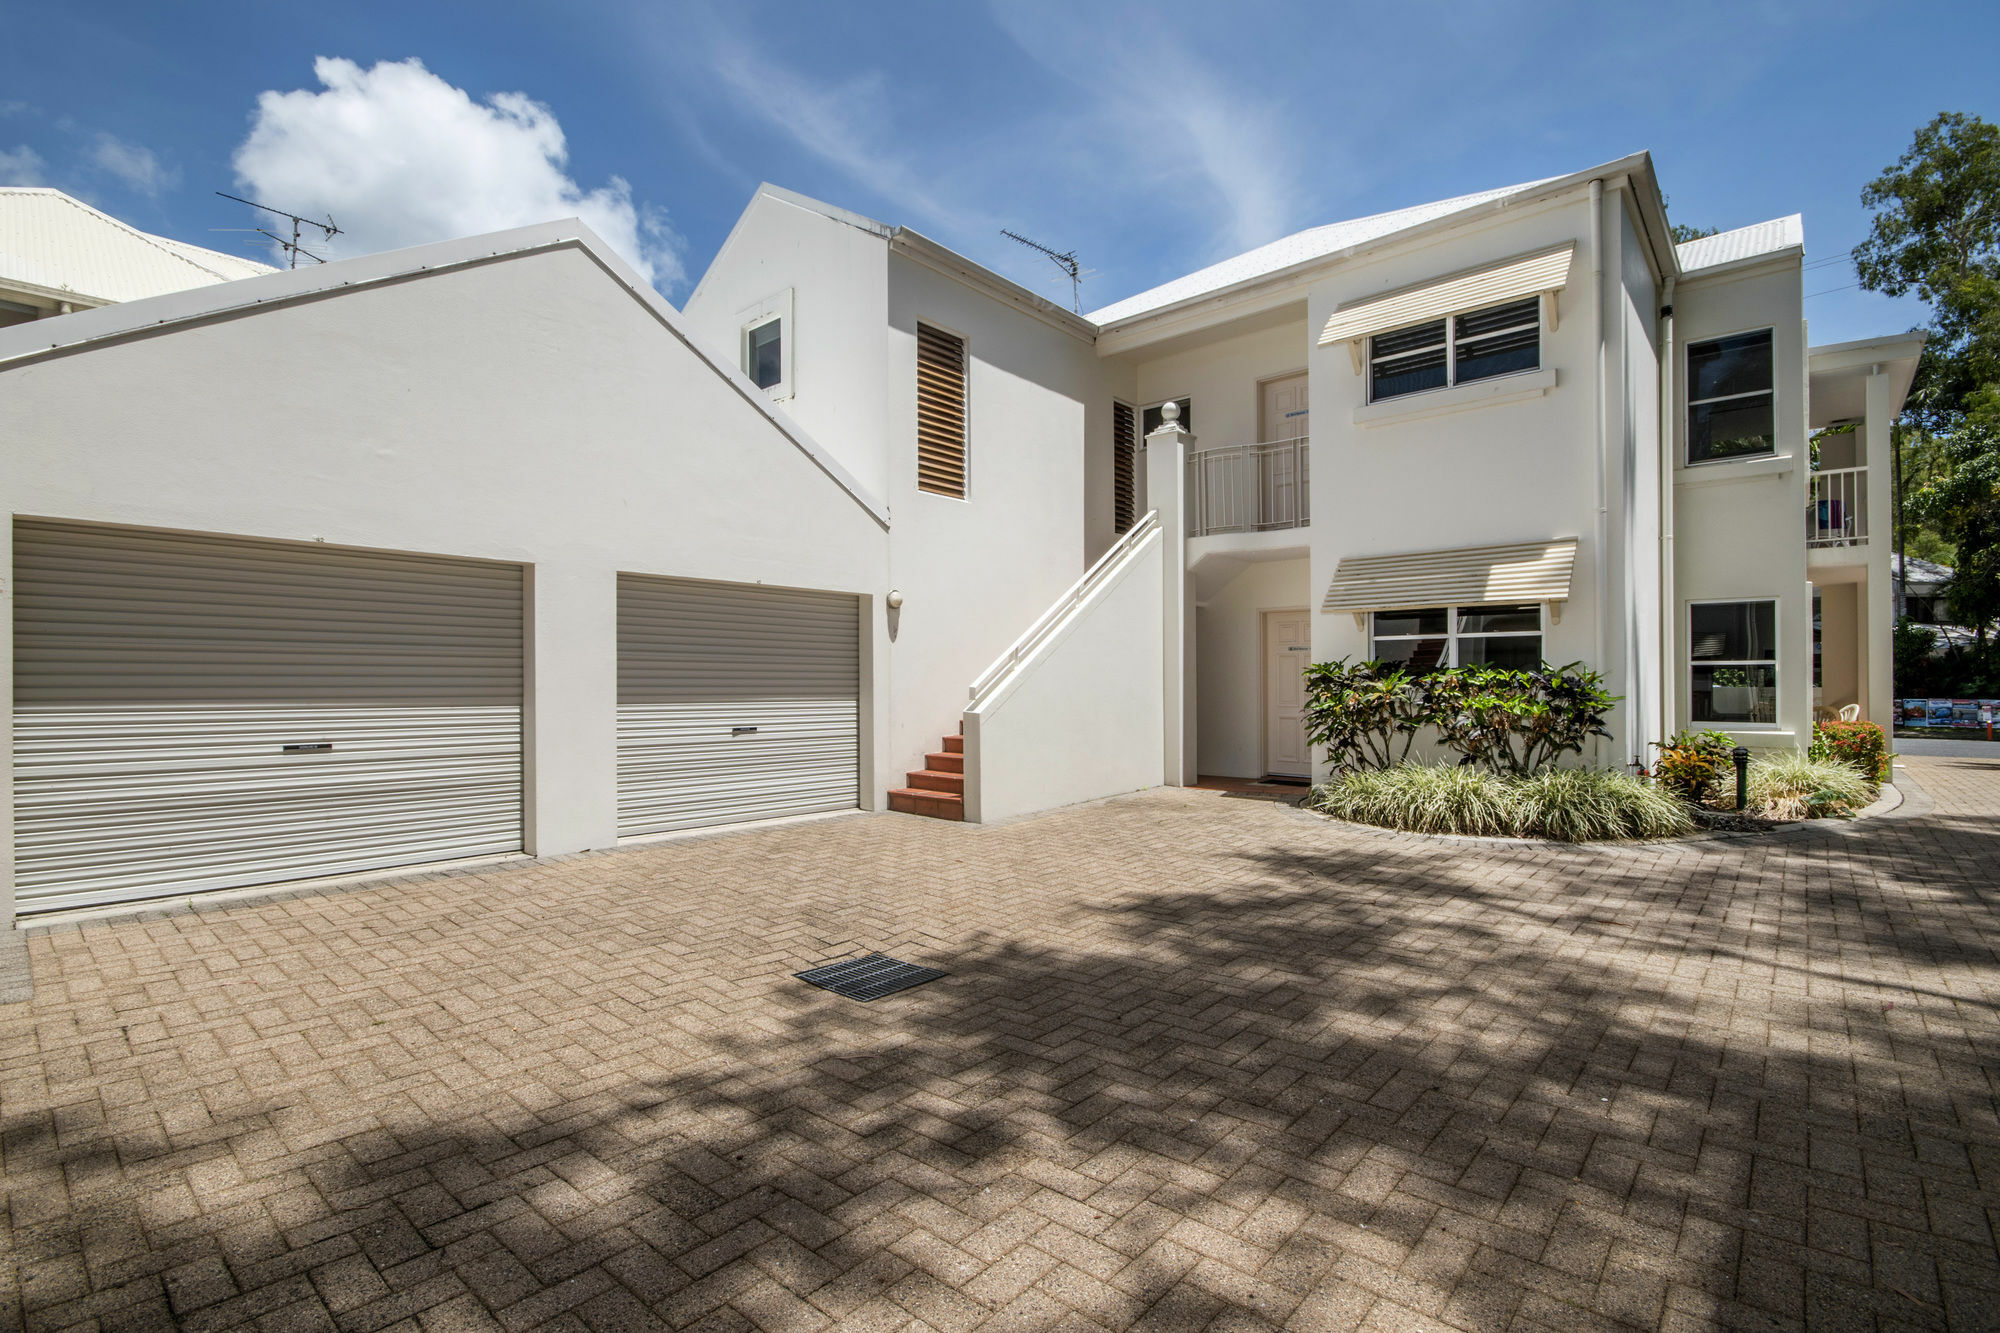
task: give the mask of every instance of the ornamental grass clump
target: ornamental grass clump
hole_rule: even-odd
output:
[[[1335,817],[1360,823],[1412,832],[1507,837],[1516,831],[1514,803],[1503,780],[1490,773],[1472,766],[1409,764],[1381,769],[1359,769],[1343,775],[1314,792],[1314,806]]]
[[[1524,835],[1571,842],[1675,837],[1691,831],[1695,824],[1680,800],[1660,788],[1622,773],[1576,769],[1550,769],[1511,784],[1519,831]]]
[[[1849,815],[1873,802],[1876,786],[1849,762],[1815,759],[1802,751],[1786,755],[1756,758],[1749,764],[1746,786],[1750,806],[1780,821]]]

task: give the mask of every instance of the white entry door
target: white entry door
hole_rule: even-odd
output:
[[[1270,775],[1310,777],[1311,767],[1305,732],[1303,674],[1310,658],[1310,616],[1306,611],[1266,613],[1266,770]]]
[[[1308,374],[1299,374],[1265,382],[1261,387],[1262,441],[1267,443],[1305,437],[1309,434]]]

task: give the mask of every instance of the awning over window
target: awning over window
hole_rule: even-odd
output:
[[[1475,547],[1389,555],[1341,558],[1322,605],[1323,612],[1358,612],[1432,606],[1566,601],[1569,595],[1577,541],[1571,538],[1519,544]]]
[[[1508,260],[1428,284],[1347,304],[1332,313],[1318,341],[1321,346],[1358,339],[1456,314],[1489,307],[1525,297],[1560,291],[1565,285],[1576,243],[1566,242],[1550,249]],[[1551,309],[1549,326],[1554,327]]]

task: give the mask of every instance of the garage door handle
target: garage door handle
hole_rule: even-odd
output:
[[[307,743],[285,744],[281,747],[283,753],[303,753],[332,751],[333,745],[329,742],[321,742],[317,743]]]
[[[758,732],[758,727],[754,726],[736,726],[731,729],[731,735],[752,734]]]

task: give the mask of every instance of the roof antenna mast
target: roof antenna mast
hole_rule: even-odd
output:
[[[262,228],[254,229],[274,240],[288,255],[290,268],[296,269],[298,257],[302,255],[319,263],[327,262],[324,258],[307,250],[300,244],[301,228],[309,225],[324,233],[324,239],[329,241],[342,232],[333,222],[329,213],[325,222],[319,221],[216,190],[218,196],[272,213],[291,222],[291,238],[289,242],[281,236]]]
[[[1068,276],[1072,283],[1073,297],[1073,310],[1080,315],[1080,280],[1081,272],[1075,251],[1060,252],[1007,229],[1003,229],[1001,234],[1047,256]]]

